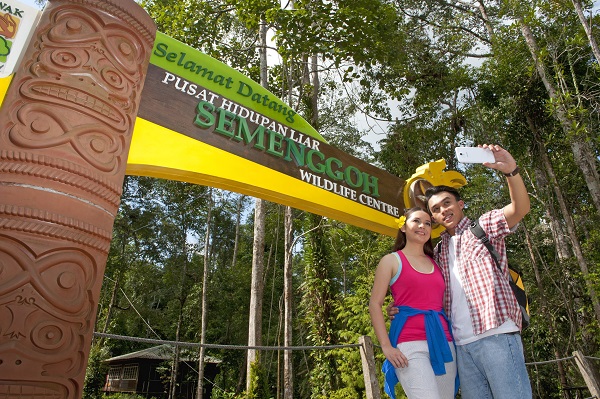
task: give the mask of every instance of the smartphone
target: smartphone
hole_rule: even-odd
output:
[[[458,161],[464,163],[495,163],[495,158],[493,153],[490,149],[486,149],[479,147],[456,147],[455,150]]]

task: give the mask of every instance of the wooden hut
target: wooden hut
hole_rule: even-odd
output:
[[[116,392],[134,393],[149,398],[163,399],[168,397],[170,382],[170,372],[174,354],[174,347],[166,344],[106,359],[109,369],[103,390],[107,393]],[[180,399],[195,399],[197,387],[198,370],[197,350],[181,349],[180,354],[180,360],[178,369],[176,397]],[[218,367],[221,361],[212,357],[206,357],[204,375],[205,379],[204,386],[204,398],[210,398],[214,379],[218,371]]]

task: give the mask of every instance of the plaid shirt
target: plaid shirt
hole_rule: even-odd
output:
[[[482,215],[479,220],[480,225],[486,233],[491,243],[499,254],[502,274],[498,269],[488,250],[474,234],[469,230],[470,220],[466,217],[461,220],[456,227],[455,256],[460,277],[465,291],[473,328],[475,334],[479,335],[490,329],[498,327],[508,319],[512,319],[521,329],[521,318],[520,309],[508,282],[508,264],[504,237],[511,233],[502,210],[496,209]],[[448,249],[451,237],[445,230],[441,235],[441,242],[435,249],[435,258],[441,268],[447,287],[444,297],[444,307],[448,316],[452,319],[451,308],[450,269]]]

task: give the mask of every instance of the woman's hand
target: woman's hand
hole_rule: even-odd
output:
[[[396,368],[402,368],[408,366],[408,360],[400,350],[394,347],[390,346],[386,346],[381,348],[387,360]]]

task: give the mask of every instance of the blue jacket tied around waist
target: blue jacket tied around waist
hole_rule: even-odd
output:
[[[450,329],[450,323],[444,311],[424,310],[417,309],[407,306],[398,306],[399,312],[392,321],[389,334],[390,343],[395,347],[401,331],[408,318],[420,314],[424,314],[426,336],[431,364],[435,375],[442,375],[446,373],[445,363],[453,360],[452,353],[441,322],[439,317],[440,313],[448,323]],[[395,390],[395,385],[399,382],[395,372],[394,366],[386,359],[383,364],[382,368],[385,378],[384,390],[392,399],[396,399]],[[455,395],[459,387],[457,374],[455,386]]]

